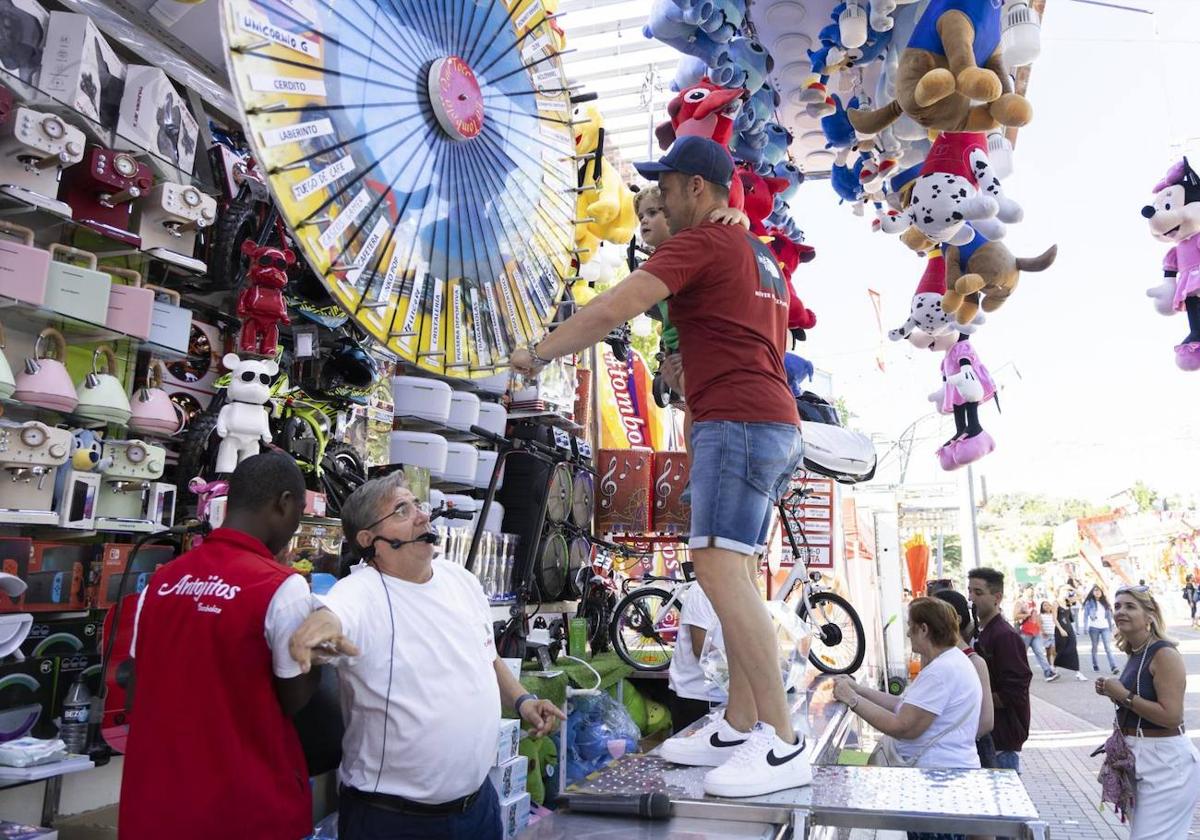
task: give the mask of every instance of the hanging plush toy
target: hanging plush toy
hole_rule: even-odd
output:
[[[680,91],[667,105],[668,122],[661,123],[654,132],[660,147],[666,151],[679,136],[701,136],[712,140],[728,148],[734,129],[734,119],[738,116],[742,101],[748,95],[745,87],[726,88],[716,85],[706,77]]]
[[[1164,280],[1160,286],[1148,290],[1147,294],[1154,299],[1157,310],[1166,316],[1186,310],[1189,332],[1181,343],[1175,347],[1176,363],[1182,370],[1191,371],[1200,369],[1200,178],[1185,158],[1169,169],[1165,177],[1155,186],[1153,203],[1142,208],[1142,214],[1148,221],[1154,238],[1172,245],[1163,262]]]
[[[979,460],[995,449],[995,442],[979,423],[978,406],[993,397],[996,389],[993,380],[973,349],[967,336],[963,335],[947,352],[942,363],[943,388],[932,396],[942,414],[954,414],[955,435],[936,451],[943,470],[953,470]]]
[[[623,245],[629,242],[638,226],[632,193],[621,180],[613,167],[604,157],[604,134],[603,119],[598,109],[593,104],[583,108],[576,106],[573,116],[576,155],[582,158],[579,163],[578,185],[581,190],[577,198],[577,218],[590,220],[576,224],[576,247],[580,250],[579,261],[584,264],[594,255],[601,239]]]
[[[852,112],[849,118],[860,131],[874,135],[906,114],[924,128],[945,131],[986,131],[998,125],[1017,127],[1029,123],[1033,112],[1026,98],[1012,92],[1012,83],[1001,57],[1001,0],[930,0],[900,57],[895,83],[896,99],[876,110]]]
[[[942,299],[942,308],[956,319],[958,325],[971,323],[979,312],[991,313],[999,309],[1015,290],[1022,272],[1042,272],[1052,266],[1057,256],[1057,246],[1053,245],[1036,258],[1017,258],[1001,241],[990,241],[976,230],[975,238],[965,246],[946,246],[946,285],[949,290]]]
[[[927,255],[925,268],[912,299],[908,319],[899,328],[889,331],[889,337],[892,341],[907,340],[915,346],[925,349],[931,349],[940,337],[950,335],[957,339],[958,334],[970,334],[977,328],[975,323],[963,326],[958,325],[953,316],[943,309],[943,298],[946,292],[947,263],[940,249],[932,248]]]

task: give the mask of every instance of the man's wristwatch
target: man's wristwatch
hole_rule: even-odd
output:
[[[519,718],[521,714],[521,708],[524,703],[528,701],[535,701],[539,699],[538,696],[532,693],[526,693],[519,696],[514,702],[514,711]]]
[[[537,352],[537,342],[530,341],[526,346],[527,351],[535,362],[540,366],[544,367],[551,363],[552,360],[541,357]]]

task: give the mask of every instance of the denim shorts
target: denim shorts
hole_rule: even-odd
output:
[[[793,472],[801,458],[802,446],[800,431],[797,426],[779,423],[753,423],[730,421],[703,421],[692,425],[691,506],[690,549],[721,548],[748,555],[760,553],[764,548],[773,514],[773,507],[787,487]]]

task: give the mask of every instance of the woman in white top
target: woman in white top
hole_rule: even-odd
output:
[[[921,597],[909,605],[908,632],[912,650],[922,658],[922,668],[917,677],[899,697],[858,685],[849,677],[837,677],[834,695],[874,728],[892,739],[900,761],[911,766],[933,769],[980,768],[976,739],[982,708],[982,686],[974,666],[957,646],[959,641],[959,617],[950,605],[935,598]],[[963,835],[920,835],[920,837],[955,838]]]
[[[1109,667],[1113,676],[1120,673],[1112,651],[1112,632],[1114,628],[1112,610],[1103,589],[1098,585],[1094,585],[1084,602],[1083,613],[1083,622],[1091,641],[1091,659],[1094,672],[1100,673],[1097,655],[1098,643],[1102,642],[1107,656]]]

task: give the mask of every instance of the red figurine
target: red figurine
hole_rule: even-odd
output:
[[[288,282],[287,268],[295,263],[295,253],[290,249],[259,245],[251,240],[245,240],[240,251],[251,260],[247,276],[248,283],[238,298],[237,315],[243,321],[238,351],[243,355],[252,354],[267,357],[274,357],[278,340],[278,324],[291,324],[282,291]]]

